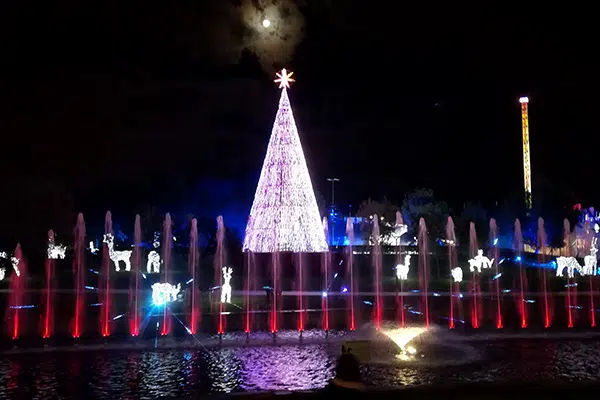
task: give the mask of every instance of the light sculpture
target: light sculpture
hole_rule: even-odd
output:
[[[11,262],[14,270],[18,278],[20,275],[20,271],[18,267],[20,259],[16,257],[11,257]]]
[[[152,290],[152,301],[155,306],[161,306],[176,300],[181,288],[181,283],[176,286],[166,282],[164,283],[155,283],[151,286]]]
[[[407,280],[410,266],[410,261],[411,255],[406,254],[405,257],[404,264],[398,264],[396,267],[396,273],[397,279],[402,280]]]
[[[160,266],[162,262],[161,257],[158,251],[153,250],[148,253],[147,268],[147,273],[160,273]],[[157,249],[160,244],[156,238],[153,244],[154,248]]]
[[[456,267],[450,271],[454,282],[457,283],[458,283],[462,282],[463,276],[463,272],[461,268],[460,267]]]
[[[47,251],[47,258],[50,259],[63,259],[65,258],[66,246],[62,245],[56,245],[53,238],[51,237],[50,236]]]
[[[470,267],[470,271],[474,273],[481,273],[482,269],[486,269],[491,268],[493,263],[494,259],[490,259],[486,256],[483,255],[483,250],[479,248],[477,255],[472,259],[468,260]]]
[[[123,261],[125,265],[125,271],[131,271],[131,266],[130,259],[132,252],[131,250],[126,250],[120,251],[114,250],[114,237],[112,233],[106,233],[103,238],[103,242],[107,244],[109,252],[109,257],[115,265],[115,269],[117,272],[121,271],[120,262]]]
[[[564,270],[567,269],[567,278],[574,278],[574,272],[576,271],[582,276],[586,275],[582,267],[574,257],[565,257],[561,256],[556,258],[557,266],[557,277],[564,277]]]
[[[230,283],[232,276],[232,272],[233,272],[231,267],[223,267],[222,271],[223,273],[223,284],[221,288],[221,303],[231,303],[231,298],[232,288]]]
[[[294,82],[293,73],[283,69],[277,76],[276,82],[282,90],[278,109],[256,191],[245,233],[243,250],[261,253],[286,252],[327,252],[328,248],[313,188],[287,92],[291,82]]]

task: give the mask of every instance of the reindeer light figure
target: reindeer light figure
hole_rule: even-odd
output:
[[[64,259],[65,257],[66,246],[62,245],[56,245],[53,239],[54,238],[49,238],[49,241],[47,251],[47,258],[50,259],[56,260],[57,259]]]
[[[233,272],[231,267],[222,267],[223,275],[223,284],[221,288],[221,303],[231,303],[231,296],[232,288],[230,283],[232,276],[232,272]]]
[[[115,269],[117,272],[121,271],[120,264],[122,260],[125,264],[125,271],[131,271],[131,266],[130,259],[132,252],[131,250],[118,251],[114,250],[114,237],[112,233],[106,233],[103,238],[103,243],[107,244],[109,252],[109,258],[113,261],[115,265]]]
[[[486,269],[491,268],[493,263],[494,259],[490,259],[486,256],[483,255],[483,250],[479,248],[477,255],[472,259],[468,260],[470,267],[470,271],[474,273],[481,273],[482,269]]]
[[[154,305],[158,306],[165,305],[165,304],[176,300],[181,288],[181,283],[176,286],[166,283],[155,283],[151,286],[152,290],[152,300]]]
[[[410,267],[410,261],[411,255],[407,254],[405,257],[404,264],[399,264],[395,267],[396,271],[396,275],[397,279],[402,280],[407,280]]]
[[[160,266],[162,262],[160,254],[155,250],[153,250],[148,254],[147,267],[147,273],[160,273]],[[156,237],[153,243],[153,246],[156,250],[160,246],[160,243]]]
[[[463,272],[461,268],[460,267],[456,267],[450,271],[454,282],[457,283],[458,283],[462,282],[463,276]]]
[[[584,261],[583,272],[587,275],[591,275],[595,276],[597,273],[597,259],[598,247],[597,243],[599,238],[594,237],[592,240],[590,251],[591,254],[584,257]]]
[[[581,266],[578,262],[574,257],[565,257],[561,256],[556,258],[557,266],[557,277],[562,277],[564,273],[564,269],[567,268],[567,278],[574,278],[574,272],[576,271],[582,276],[586,275]]]

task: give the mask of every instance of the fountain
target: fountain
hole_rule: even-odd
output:
[[[271,333],[275,334],[278,330],[279,326],[279,310],[281,306],[280,301],[280,294],[281,290],[280,283],[280,255],[279,251],[274,251],[276,252],[271,253],[271,274],[272,284],[271,307],[269,318],[270,320],[270,325]]]
[[[471,304],[471,319],[472,327],[476,329],[480,327],[482,311],[482,297],[480,285],[480,273],[472,273],[471,290],[471,295],[472,299]],[[469,258],[474,259],[477,255],[479,249],[477,240],[477,236],[474,222],[470,222],[469,239]]]
[[[397,278],[396,287],[396,297],[397,317],[398,325],[403,328],[405,327],[405,321],[404,298],[404,279],[399,279],[399,283],[400,289],[398,294],[398,280]],[[398,239],[397,245],[396,256],[396,269],[401,264],[402,260],[402,256],[401,235]],[[405,226],[403,221],[402,214],[397,210],[396,215],[395,227],[400,228],[398,227]],[[404,264],[407,264],[406,260]]]
[[[244,280],[244,307],[245,311],[243,324],[245,333],[248,334],[251,332],[253,325],[254,303],[251,299],[251,295],[256,289],[256,273],[255,268],[256,262],[255,257],[253,252],[247,251],[244,258],[245,263]]]
[[[10,279],[10,292],[9,307],[6,314],[8,316],[12,313],[12,323],[9,327],[12,339],[18,339],[24,330],[23,318],[21,318],[23,309],[29,308],[25,303],[25,294],[27,290],[27,283],[28,275],[27,266],[19,243],[17,244],[11,261],[13,266],[13,270]]]
[[[327,333],[329,330],[329,321],[328,298],[329,287],[330,285],[329,280],[331,257],[329,251],[322,253],[321,258],[321,271],[323,278],[323,290],[321,298],[322,320],[322,327]],[[328,221],[326,217],[323,217],[323,226],[326,240],[329,241],[328,226]]]
[[[520,221],[517,218],[514,225],[514,234],[513,245],[519,270],[518,283],[519,294],[517,300],[519,314],[520,318],[521,328],[527,328],[528,324],[528,314],[527,303],[525,298],[525,294],[528,289],[526,272],[523,267],[523,260],[524,244]]]
[[[455,272],[458,267],[458,260],[456,248],[457,243],[454,223],[452,217],[449,216],[446,227],[446,237],[448,253],[448,267],[454,277],[450,281],[450,308],[449,321],[448,325],[450,329],[455,329],[455,312],[459,313],[459,319],[462,319],[462,310],[460,306],[460,281],[462,281],[462,270],[460,270],[460,280],[457,272]]]
[[[141,220],[140,215],[136,215],[134,225],[134,247],[132,255],[132,265],[129,295],[130,304],[129,311],[129,331],[131,336],[137,336],[140,334],[139,329],[140,324],[139,311],[140,287],[140,277],[142,273],[141,268],[141,243],[142,239],[141,226]]]
[[[375,294],[374,311],[373,319],[375,327],[378,331],[381,327],[384,307],[381,292],[382,264],[381,239],[380,235],[379,222],[378,223],[379,218],[376,213],[373,217],[373,226],[371,236],[373,244],[372,249],[372,264],[374,271],[374,282],[373,282]]]
[[[172,222],[170,214],[166,213],[163,225],[162,255],[163,267],[161,273],[162,283],[171,283],[171,248],[173,239],[172,230]],[[161,335],[164,336],[168,335],[171,331],[171,323],[170,310],[165,302],[163,309],[163,322],[161,331]]]
[[[429,260],[428,235],[425,220],[420,217],[419,224],[418,244],[419,252],[419,260],[418,264],[419,278],[419,283],[421,295],[421,309],[425,319],[425,326],[428,327],[430,323],[429,296],[428,290],[429,286]]]
[[[219,292],[222,292],[223,288],[223,273],[222,269],[227,265],[227,256],[224,242],[225,238],[225,229],[222,215],[217,217],[217,231],[216,235],[217,241],[214,259],[214,269],[215,279],[214,286],[219,288]],[[216,300],[218,302],[216,306],[217,314],[217,334],[224,334],[226,327],[226,320],[224,310],[225,305],[223,301],[218,300],[222,297],[217,295]]]
[[[84,321],[85,279],[85,237],[86,233],[84,217],[82,213],[79,213],[74,231],[74,243],[73,266],[75,293],[74,315],[72,325],[72,334],[73,338],[79,338],[81,335],[85,320]]]
[[[45,291],[43,299],[43,320],[42,337],[46,339],[50,338],[54,331],[54,303],[55,281],[55,268],[56,260],[49,251],[45,263]],[[55,240],[54,233],[51,229],[48,233],[48,245],[50,250],[50,246],[54,247]]]
[[[348,218],[346,224],[346,234],[348,238],[348,245],[346,249],[346,276],[350,284],[350,289],[346,288],[347,295],[346,296],[347,301],[346,302],[348,310],[348,321],[347,325],[352,332],[356,329],[355,300],[355,294],[357,290],[357,283],[355,282],[356,278],[354,271],[354,256],[353,252],[354,234],[354,230],[352,218]]]
[[[198,249],[198,231],[196,218],[193,218],[191,222],[189,242],[188,261],[188,269],[191,276],[190,289],[190,298],[189,303],[190,309],[188,315],[189,315],[188,326],[191,334],[196,334],[200,316],[198,300],[199,285],[198,262],[199,258]]]
[[[548,280],[545,266],[546,264],[546,234],[544,226],[544,220],[540,217],[538,220],[537,240],[538,244],[538,261],[541,266],[540,271],[543,296],[543,305],[544,327],[548,329],[551,325],[553,316],[552,313],[552,309],[549,304],[550,300],[548,290]],[[567,306],[569,318],[569,327],[572,327],[572,310],[569,303]],[[570,301],[570,296],[567,296],[567,301]]]
[[[100,286],[101,302],[100,323],[102,336],[106,337],[110,336],[110,317],[112,310],[110,275],[111,263],[109,246],[107,242],[104,242],[102,248],[101,281]],[[112,226],[112,219],[111,212],[107,210],[105,217],[105,235],[113,235]]]
[[[296,267],[295,270],[295,277],[296,305],[298,311],[297,313],[296,330],[301,333],[305,330],[306,318],[306,313],[307,305],[306,307],[305,284],[306,279],[305,272],[305,257],[303,253],[299,252],[294,255]]]
[[[492,254],[492,258],[495,271],[495,275],[493,280],[494,284],[496,301],[496,328],[503,328],[503,323],[501,302],[500,281],[501,274],[499,272],[499,256],[500,254],[498,244],[498,236],[496,220],[492,217],[489,224],[490,228],[490,241],[492,248],[491,252]]]

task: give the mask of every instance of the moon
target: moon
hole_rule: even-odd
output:
[[[266,19],[265,18],[262,22],[262,24],[264,28],[268,28],[271,24],[270,20]]]

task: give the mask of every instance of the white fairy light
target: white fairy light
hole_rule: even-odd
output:
[[[597,275],[597,267],[598,239],[596,236],[592,240],[590,248],[590,255],[584,256],[584,263],[583,270],[584,274],[589,275]]]
[[[5,277],[6,269],[4,268],[0,268],[0,281],[3,281]]]
[[[100,250],[97,248],[96,248],[93,241],[90,241],[89,244],[89,249],[92,254],[98,254],[96,253]]]
[[[245,233],[243,249],[258,253],[289,252],[327,252],[328,248],[311,180],[286,89],[293,80],[289,72],[283,69],[276,80],[282,89],[279,105],[256,191]]]
[[[125,271],[131,271],[131,266],[130,259],[132,252],[131,250],[127,250],[119,251],[114,250],[114,237],[112,233],[108,233],[103,236],[103,242],[107,244],[109,252],[109,257],[115,265],[115,269],[117,272],[122,271],[119,264],[122,260],[125,264]]]
[[[181,288],[181,283],[176,286],[166,282],[164,283],[155,283],[151,286],[152,290],[152,301],[155,306],[161,306],[176,300]]]
[[[463,272],[461,268],[460,267],[456,267],[450,271],[454,282],[457,283],[458,283],[462,282],[463,276]]]
[[[231,296],[232,288],[230,283],[232,276],[232,272],[233,272],[231,267],[222,267],[223,277],[223,284],[221,288],[221,303],[231,303]]]
[[[412,255],[409,254],[405,255],[405,257],[404,264],[398,264],[395,269],[396,269],[396,273],[397,279],[402,280],[407,280],[410,267],[410,260],[411,256]]]
[[[11,262],[14,270],[18,278],[20,275],[20,271],[18,267],[20,259],[19,261],[19,259],[15,257],[11,257]]]
[[[565,257],[561,256],[556,258],[557,266],[557,277],[563,277],[565,267],[567,270],[567,278],[574,278],[575,276],[574,272],[576,271],[582,276],[586,275],[582,267],[574,257]]]
[[[483,250],[479,248],[477,255],[472,259],[468,260],[470,267],[470,271],[474,273],[481,273],[482,269],[486,269],[491,268],[493,263],[494,259],[490,259],[486,256],[483,255]]]

